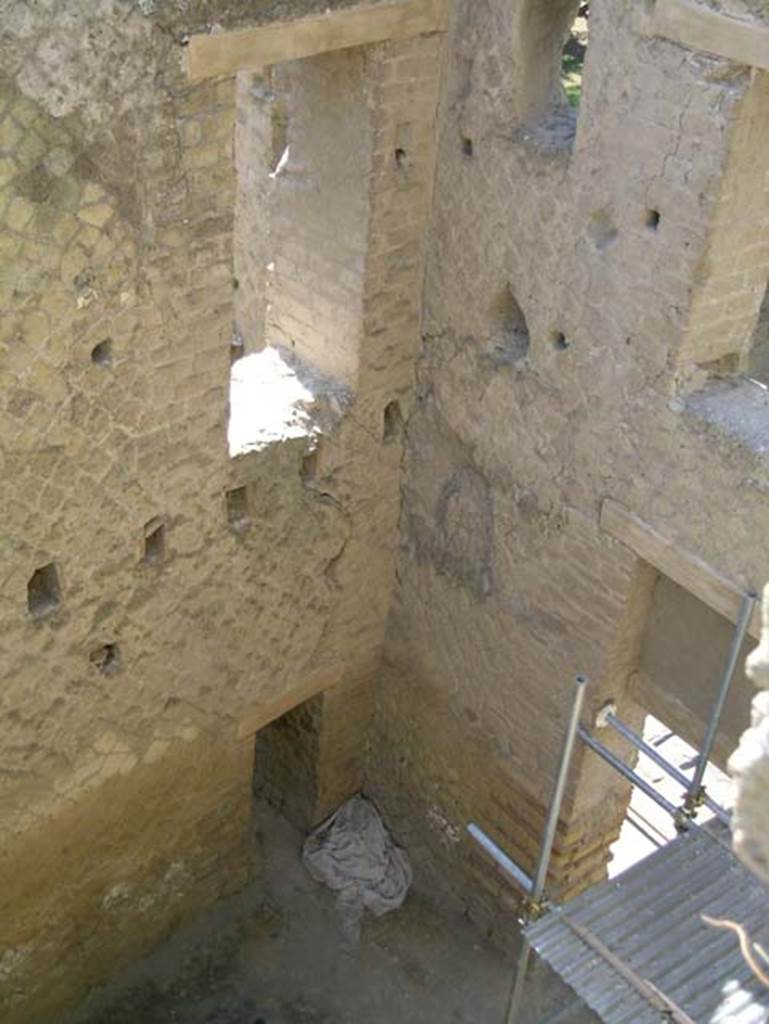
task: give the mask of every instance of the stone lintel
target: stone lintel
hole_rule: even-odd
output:
[[[236,728],[236,740],[243,740],[255,734],[273,721],[314,697],[343,682],[343,670],[339,671],[313,677],[307,682],[268,700],[261,702],[238,720]]]
[[[448,18],[448,0],[398,0],[398,2],[364,4],[288,21],[275,22],[245,30],[192,36],[187,47],[187,73],[191,81],[232,74],[240,70],[259,71],[273,64],[312,56],[332,51],[393,40],[400,40],[446,29]]]
[[[709,607],[732,622],[737,621],[745,590],[694,554],[683,549],[674,541],[664,535],[612,499],[606,499],[602,505],[600,523],[603,530],[627,546],[640,558],[687,590]],[[752,636],[760,639],[761,631],[760,609],[756,607],[749,629]]]
[[[769,70],[769,27],[754,21],[743,20],[713,10],[694,0],[656,0],[652,22],[652,33],[690,48],[705,51],[728,59],[736,63]]]

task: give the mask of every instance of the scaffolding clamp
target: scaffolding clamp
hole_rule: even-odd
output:
[[[535,898],[530,896],[524,896],[521,902],[521,924],[527,924],[532,922],[543,916],[548,910],[551,904],[547,893],[543,892],[539,898]]]
[[[707,794],[704,786],[700,786],[696,791],[687,791],[684,798],[683,804],[678,808],[674,817],[674,823],[678,832],[682,833],[688,830],[692,822],[695,822],[699,811],[707,802]]]

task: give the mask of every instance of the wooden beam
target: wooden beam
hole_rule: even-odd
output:
[[[275,63],[309,57],[327,52],[391,40],[401,40],[422,34],[445,30],[448,22],[448,0],[398,0],[394,2],[365,4],[289,21],[275,22],[258,27],[238,31],[192,36],[186,49],[188,78],[193,81],[234,73],[240,70],[258,71]]]
[[[725,14],[717,12],[694,0],[656,0],[652,21],[652,33],[691,48],[701,50],[727,58],[737,63],[769,70],[769,28],[756,21],[741,20]]]
[[[640,558],[687,590],[708,606],[732,622],[736,622],[746,591],[736,583],[724,576],[699,557],[681,548],[654,528],[613,500],[606,499],[601,508],[600,525],[603,530],[627,546]],[[761,607],[757,604],[749,629],[754,638],[761,639]]]
[[[342,681],[342,672],[314,677],[309,681],[271,700],[260,703],[238,721],[236,731],[236,740],[242,740],[254,735],[271,722],[316,696],[337,685]]]

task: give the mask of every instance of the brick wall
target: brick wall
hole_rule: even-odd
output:
[[[731,370],[736,370],[741,361],[748,362],[750,345],[769,277],[769,177],[766,170],[769,153],[769,73],[755,73],[750,85],[734,114],[730,129],[728,162],[716,191],[717,198],[708,234],[708,248],[694,283],[696,289],[690,319],[682,344],[682,360],[686,363],[707,364],[732,359]]]
[[[160,938],[185,912],[244,882],[253,744],[236,742],[241,723],[317,678],[354,688],[325,701],[317,747],[318,806],[327,806],[361,786],[372,673],[379,660],[392,581],[401,438],[382,436],[385,389],[370,402],[360,390],[350,416],[318,414],[328,433],[310,471],[307,438],[297,438],[230,460],[227,449],[227,394],[233,333],[240,330],[248,348],[258,348],[265,315],[263,275],[269,247],[262,206],[275,125],[248,76],[189,85],[184,76],[182,36],[207,28],[205,4],[154,20],[132,6],[118,20],[107,0],[68,7],[66,19],[18,6],[4,24],[0,94],[0,301],[7,314],[0,330],[0,433],[6,489],[0,606],[0,832],[2,889],[7,895],[0,932],[0,1000],[5,1020],[30,1024]],[[285,268],[285,296],[307,300],[317,344],[304,354],[326,373],[328,352],[343,352],[347,368],[359,359],[372,180],[366,168],[375,142],[367,57],[355,52],[285,70],[293,102],[309,101],[288,123],[307,174],[299,174],[274,222],[281,256],[306,260],[295,283]],[[142,909],[124,936],[107,912],[124,892]],[[40,838],[67,845],[66,880],[56,884]],[[403,329],[400,376],[418,341],[416,309]],[[248,21],[244,3],[219,12],[224,27]],[[234,523],[227,494],[235,488],[245,504]],[[127,815],[110,841],[110,807]],[[404,269],[417,295],[421,266]],[[425,194],[416,189],[415,213],[426,215]],[[340,146],[323,135],[338,121]],[[311,288],[301,292],[311,267],[318,269]],[[419,181],[433,177],[428,154]],[[190,756],[202,771],[186,770]]]
[[[303,275],[307,296],[320,292],[315,274],[324,259],[330,261],[323,272],[331,280],[349,280],[331,265],[341,251],[332,245],[298,244],[320,222],[331,228],[350,222],[343,244],[364,233],[356,299],[348,301],[345,316],[352,328],[323,335],[324,352],[305,347],[302,353],[313,369],[329,370],[334,346],[344,338],[347,356],[355,370],[349,409],[338,437],[324,438],[306,481],[307,489],[352,510],[352,532],[328,579],[339,591],[338,618],[353,625],[348,653],[367,643],[360,657],[349,657],[350,670],[344,683],[272,725],[257,741],[257,785],[264,785],[272,800],[303,825],[316,824],[362,785],[385,622],[392,586],[394,534],[398,517],[402,423],[413,397],[413,363],[418,345],[426,228],[434,168],[434,121],[440,69],[441,38],[434,36],[291,65],[272,77],[291,98],[288,136],[302,156],[294,170],[290,163],[282,193],[273,201],[277,228],[269,228],[278,266],[285,245],[296,251],[296,267],[312,266]],[[367,171],[355,165],[356,187],[366,186],[365,203],[334,170],[332,118],[345,120],[344,131],[351,133],[343,152],[353,148],[371,161]],[[286,309],[285,279],[277,273],[271,291],[275,309]],[[359,623],[359,607],[370,609],[374,628],[362,634]],[[366,119],[350,116],[346,104],[365,100]],[[292,176],[307,182],[308,198],[290,202],[298,187]],[[338,88],[345,96],[353,84],[357,92],[346,100],[329,90]],[[365,77],[350,84],[350,74],[365,70]],[[317,117],[319,97],[326,103],[322,117]],[[301,344],[306,347],[313,335],[302,334]],[[298,233],[287,233],[292,218]]]
[[[530,4],[458,4],[441,104],[440,139],[427,265],[423,335],[415,402],[407,431],[400,547],[369,779],[413,854],[420,877],[441,886],[504,936],[513,924],[509,913],[493,921],[500,890],[462,832],[473,819],[531,866],[576,671],[591,677],[585,721],[611,696],[626,719],[637,724],[644,713],[627,689],[637,664],[651,586],[646,569],[627,548],[603,534],[598,520],[602,499],[612,496],[681,546],[743,585],[757,585],[769,571],[766,552],[758,541],[769,525],[765,496],[769,470],[760,452],[743,450],[687,417],[672,396],[682,381],[676,369],[721,222],[720,195],[749,109],[754,124],[766,114],[757,77],[726,62],[649,37],[643,9],[629,3],[594,6],[577,128],[557,103],[528,119],[512,99],[534,41],[525,31]],[[570,891],[599,875],[629,793],[613,772],[589,754],[575,761],[552,875]],[[529,332],[528,355],[516,364],[495,359],[500,294],[512,293]],[[742,154],[743,170],[750,176],[755,166]]]
[[[265,799],[299,829],[308,829],[317,823],[319,745],[322,726],[322,705],[323,697],[319,696],[301,704],[258,732],[256,739],[254,774],[254,791]]]
[[[269,228],[268,201],[275,129],[273,115],[274,107],[269,76],[262,77],[243,72],[237,75],[235,154],[237,178],[237,191],[234,215],[234,272],[237,285],[235,297],[234,356],[260,350],[264,344],[267,264],[269,260]]]
[[[115,963],[172,927],[179,911],[220,892],[216,865],[230,865],[223,887],[241,883],[252,745],[235,743],[238,725],[319,677],[338,686],[272,729],[271,776],[289,804],[298,770],[310,794],[299,810],[316,820],[364,781],[409,847],[420,877],[450,892],[493,931],[508,928],[506,891],[463,834],[473,818],[531,867],[576,671],[592,677],[587,718],[610,696],[633,723],[643,711],[627,691],[648,609],[647,573],[628,550],[599,530],[601,500],[613,497],[729,577],[755,586],[769,571],[765,547],[769,471],[761,452],[745,452],[694,422],[671,396],[706,356],[689,348],[706,297],[746,328],[760,301],[761,244],[745,235],[764,215],[753,150],[766,113],[765,79],[647,36],[638,4],[595,7],[579,122],[546,101],[558,69],[551,61],[527,105],[518,105],[538,38],[556,39],[565,6],[546,25],[528,3],[458,3],[450,63],[444,70],[438,36],[298,61],[262,81],[225,79],[190,87],[183,76],[181,36],[208,28],[207,4],[156,22],[132,8],[119,22],[102,0],[53,19],[21,5],[4,27],[0,127],[0,300],[9,313],[0,336],[0,428],[8,493],[0,616],[3,892],[20,892],[2,916],[0,956],[5,1017],[27,1022],[97,978],[71,965],[96,942]],[[324,434],[314,455],[300,437],[230,461],[226,444],[228,370],[234,332],[251,351],[267,340],[290,345],[313,372],[346,383],[345,408],[319,418]],[[560,828],[552,883],[569,892],[596,878],[628,794],[595,758],[577,758]],[[511,296],[530,343],[524,361],[497,360],[500,296]],[[41,835],[71,837],[65,894],[52,905]],[[141,911],[128,950],[108,926],[110,909],[131,893]],[[113,848],[101,834],[113,806],[129,814]],[[745,260],[738,308],[728,311],[733,261]],[[224,27],[247,23],[249,4],[221,10]],[[178,789],[190,757],[203,767],[188,794]],[[243,516],[228,518],[227,492],[242,487]],[[284,172],[269,179],[284,138],[291,148]],[[148,558],[147,538],[161,527],[162,542]],[[55,959],[61,974],[44,992]]]
[[[273,87],[286,106],[286,164],[274,180],[270,204],[270,259],[275,268],[268,276],[268,314],[267,337],[270,343],[289,347],[302,361],[327,376],[350,385],[355,382],[360,344],[363,269],[368,233],[370,139],[365,50],[356,48],[290,63],[272,72]]]

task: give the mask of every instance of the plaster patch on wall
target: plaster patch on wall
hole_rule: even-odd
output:
[[[43,29],[47,32],[19,69],[18,82],[25,94],[39,104],[57,120],[80,110],[88,120],[96,121],[125,111],[151,98],[154,82],[146,67],[146,56],[151,50],[146,41],[151,26],[139,18],[118,21],[113,16],[113,5],[107,0],[97,0],[80,10],[73,4],[58,12],[53,27],[48,11],[43,8],[31,15],[26,25],[14,23],[13,27],[19,34],[19,42],[25,44]],[[124,46],[127,37],[133,40],[134,46]],[[100,89],[94,89],[94,81],[99,83]]]

